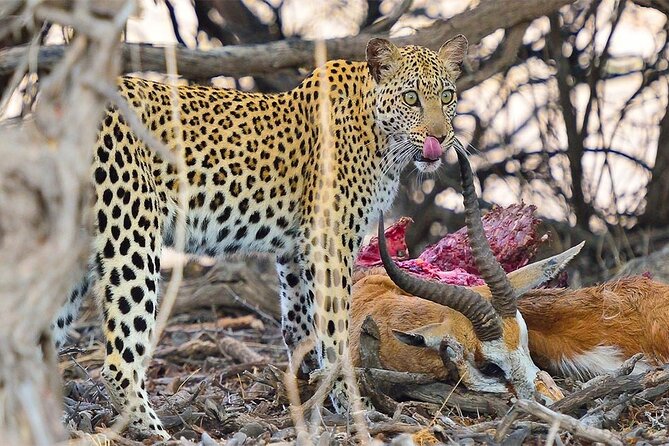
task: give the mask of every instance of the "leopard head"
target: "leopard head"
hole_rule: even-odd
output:
[[[376,38],[369,41],[366,52],[369,71],[376,84],[374,111],[376,123],[388,142],[384,159],[403,168],[412,160],[420,172],[433,172],[439,168],[443,153],[453,144],[455,137],[452,122],[457,102],[455,83],[467,50],[467,39],[459,34],[443,44],[438,52],[416,46],[397,47],[388,40]]]

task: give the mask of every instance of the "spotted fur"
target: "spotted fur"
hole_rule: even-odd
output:
[[[386,40],[374,39],[369,44],[366,63],[335,60],[316,70],[292,91],[271,95],[200,86],[178,86],[179,122],[174,122],[170,86],[135,78],[121,78],[118,88],[133,110],[152,133],[174,151],[180,139],[189,183],[186,252],[218,257],[234,253],[275,252],[280,283],[283,335],[290,353],[306,338],[316,338],[315,360],[326,369],[348,353],[348,315],[353,261],[369,222],[394,200],[402,169],[412,160],[421,171],[435,171],[441,160],[426,160],[420,155],[426,137],[435,136],[446,149],[453,141],[452,119],[456,100],[443,103],[443,90],[452,91],[467,46],[461,35],[445,44],[438,53],[416,46],[397,48]],[[94,210],[95,230],[90,275],[75,287],[70,299],[54,323],[59,344],[90,284],[102,307],[106,355],[102,376],[117,408],[129,414],[131,425],[143,432],[167,435],[148,401],[144,386],[146,354],[155,324],[161,248],[173,244],[179,184],[177,172],[139,140],[117,109],[108,109],[99,133],[92,170],[96,194]],[[408,90],[416,91],[420,102],[409,106],[401,95]],[[330,178],[324,173],[323,158],[329,156]],[[324,103],[328,106],[326,115],[319,114]]]

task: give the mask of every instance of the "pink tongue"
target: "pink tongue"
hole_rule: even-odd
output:
[[[438,159],[442,156],[443,152],[441,145],[437,139],[433,136],[429,136],[424,140],[423,151],[423,157],[429,160],[434,161]]]

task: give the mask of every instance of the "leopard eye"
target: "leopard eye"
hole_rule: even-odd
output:
[[[442,104],[447,105],[453,102],[455,98],[455,95],[453,90],[447,89],[442,91],[441,98]]]
[[[418,104],[418,95],[416,91],[411,90],[403,93],[403,98],[406,104],[411,105],[409,106],[414,106]]]

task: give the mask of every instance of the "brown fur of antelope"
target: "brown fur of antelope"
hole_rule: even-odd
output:
[[[462,380],[468,389],[495,392],[512,391],[505,379],[501,379],[495,363],[488,360],[483,353],[481,341],[477,338],[471,321],[461,313],[446,306],[406,293],[393,283],[382,266],[355,273],[352,294],[350,340],[353,363],[359,365],[359,339],[362,325],[367,316],[371,316],[379,327],[380,345],[379,357],[383,366],[393,370],[430,374],[441,380]],[[582,244],[554,257],[532,264],[508,274],[512,287],[522,293],[550,279],[558,273],[570,259],[580,251]],[[532,349],[532,329],[529,329],[529,338],[525,335],[509,346],[521,349],[522,356],[526,348]],[[506,320],[504,328],[518,333],[525,332],[525,322]],[[491,296],[487,285],[470,288],[488,300]],[[457,368],[457,374],[453,376],[453,370],[444,363],[444,353],[451,356],[446,360]],[[521,314],[526,300],[521,298],[519,305]],[[533,318],[532,323],[538,324],[541,320]],[[489,377],[485,373],[498,372]],[[445,347],[452,351],[444,352]],[[550,383],[543,383],[548,388]]]
[[[488,285],[466,289],[416,279],[398,269],[388,254],[381,221],[379,225],[379,244],[385,268],[375,268],[355,274],[351,315],[351,350],[354,363],[359,364],[359,343],[361,326],[368,315],[376,321],[380,336],[380,360],[384,367],[396,370],[431,374],[440,379],[460,379],[469,389],[496,392],[511,391],[524,398],[540,393],[547,401],[561,397],[549,376],[540,373],[535,363],[555,373],[582,378],[604,373],[620,366],[624,360],[639,352],[645,354],[645,367],[669,362],[669,285],[641,277],[626,278],[583,289],[532,289],[556,275],[581,248],[582,244],[554,257],[532,264],[508,274],[490,273],[489,263],[497,264],[484,238],[468,163],[458,153],[463,179],[463,190],[470,243],[478,267]],[[493,259],[482,265],[482,260]]]
[[[518,302],[519,308],[528,326],[530,351],[536,363],[544,369],[563,375],[582,379],[616,369],[625,360],[637,353],[644,353],[644,360],[637,364],[636,372],[669,362],[669,285],[641,276],[635,276],[615,280],[596,286],[579,289],[545,289],[528,292]]]
[[[394,262],[388,252],[384,232],[382,215],[379,224],[379,250],[387,275],[368,275],[355,283],[351,313],[351,338],[354,363],[359,362],[358,352],[360,328],[367,315],[371,315],[379,326],[381,339],[380,360],[387,367],[401,370],[431,373],[440,378],[453,377],[447,365],[454,365],[463,384],[471,390],[494,392],[512,392],[522,399],[540,397],[548,403],[560,399],[562,395],[550,376],[538,368],[530,357],[526,324],[516,305],[518,287],[514,289],[513,284],[493,255],[484,233],[471,168],[465,154],[458,151],[468,238],[476,266],[489,291],[488,295],[483,291],[424,280],[403,271]],[[554,269],[556,261],[549,259],[545,264]]]
[[[528,291],[518,300],[518,307],[527,326],[529,350],[536,365],[552,373],[582,379],[614,370],[625,360],[637,353],[644,353],[644,358],[637,366],[636,371],[669,362],[669,285],[640,276],[620,279],[584,289],[540,289]],[[458,343],[474,363],[468,367],[483,367],[479,343],[474,334],[472,325],[462,314],[447,307],[405,293],[392,282],[381,267],[358,273],[355,278],[351,316],[351,343],[354,363],[358,362],[358,349],[361,326],[367,316],[372,316],[380,329],[380,360],[384,367],[402,371],[431,374],[440,379],[453,379],[439,352],[442,341],[450,337],[450,343]],[[532,289],[559,271],[580,246],[552,258],[556,263],[551,266],[546,261],[534,263],[507,275],[515,289]],[[490,296],[486,286],[471,288],[475,292]],[[397,335],[406,342],[413,343],[413,347],[399,340]],[[467,385],[475,390],[479,385]]]

